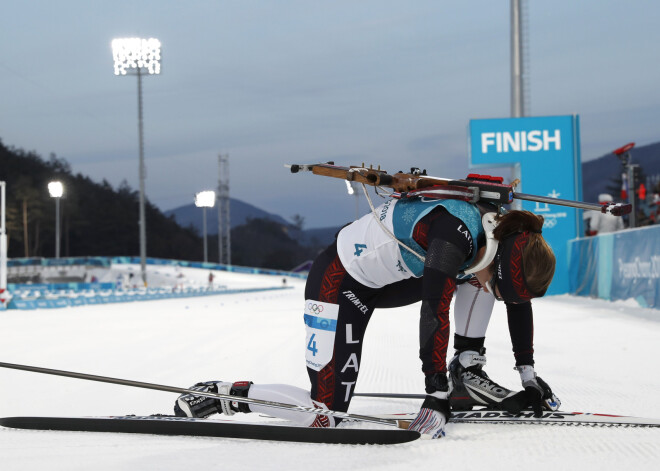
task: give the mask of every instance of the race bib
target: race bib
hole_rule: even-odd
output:
[[[319,371],[331,361],[333,353],[339,306],[336,304],[326,303],[313,300],[305,300],[304,320],[306,327],[306,363],[308,368]]]

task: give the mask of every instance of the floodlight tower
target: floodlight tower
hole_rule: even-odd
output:
[[[229,175],[229,156],[220,154],[218,157],[219,170],[218,189],[217,200],[218,198],[218,219],[219,229],[218,233],[219,251],[219,263],[229,265],[231,264],[231,247],[230,232],[231,228],[230,219]]]
[[[211,190],[199,192],[195,196],[195,206],[203,208],[203,240],[204,262],[208,262],[207,230],[207,226],[206,209],[214,207],[215,203],[216,196],[215,191]]]
[[[527,116],[529,111],[528,96],[529,95],[527,65],[526,58],[528,49],[527,40],[527,9],[526,0],[510,0],[510,15],[511,38],[510,42],[511,52],[511,118],[518,118]],[[511,180],[521,180],[521,168],[519,163],[515,163],[511,170]],[[517,200],[511,205],[512,209],[522,209],[521,201]],[[522,186],[519,186],[517,190],[522,191]]]
[[[145,176],[143,133],[142,79],[142,75],[160,75],[161,45],[159,40],[152,38],[147,39],[137,38],[122,38],[112,40],[112,46],[114,62],[114,75],[137,75],[138,83],[138,120],[139,142],[139,227],[141,272],[143,283],[146,287],[146,231],[145,208]]]
[[[63,194],[64,189],[62,183],[59,181],[53,181],[48,184],[48,190],[51,197],[55,199],[56,205],[56,227],[55,234],[56,232],[55,241],[55,258],[58,259],[60,258],[60,201]]]
[[[527,64],[525,60],[527,49],[527,7],[526,0],[510,0],[511,4],[511,115],[513,118],[526,116],[528,112],[528,101]]]
[[[6,223],[6,204],[5,200],[6,196],[6,181],[0,181],[0,206],[1,204],[0,215],[0,295],[7,287],[7,246]]]

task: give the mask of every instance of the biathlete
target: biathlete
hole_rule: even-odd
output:
[[[195,384],[192,389],[346,412],[350,405],[361,364],[362,345],[367,325],[375,309],[398,307],[421,301],[419,332],[421,368],[425,378],[426,398],[410,428],[436,438],[442,436],[452,408],[462,411],[478,404],[515,412],[531,406],[539,417],[543,408],[557,409],[559,403],[546,383],[536,375],[534,367],[532,298],[544,295],[554,275],[555,257],[542,235],[543,218],[527,211],[511,211],[498,215],[490,205],[472,204],[460,200],[416,198],[390,199],[370,213],[341,229],[336,240],[314,261],[305,286],[306,361],[311,387],[310,391],[287,385],[267,385],[213,381]],[[522,380],[523,390],[514,393],[491,380],[483,369],[486,362],[484,345],[486,333],[495,299],[505,303],[516,367]],[[332,417],[263,407],[187,394],[176,399],[175,412],[178,416],[206,417],[215,413],[260,412],[296,421],[304,426],[331,427],[341,420]],[[447,351],[450,340],[449,305],[455,295],[453,358],[447,362]]]

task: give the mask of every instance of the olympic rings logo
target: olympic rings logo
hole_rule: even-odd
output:
[[[323,305],[312,303],[311,302],[307,304],[307,309],[317,315],[321,313],[324,309]]]
[[[544,221],[543,227],[546,228],[552,228],[556,226],[557,224],[557,218],[555,217],[547,217]]]

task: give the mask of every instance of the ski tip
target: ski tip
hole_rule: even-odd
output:
[[[401,439],[393,441],[392,444],[401,443],[406,443],[425,438],[424,435],[417,431],[407,430],[401,430],[395,433],[397,439],[401,435]]]

